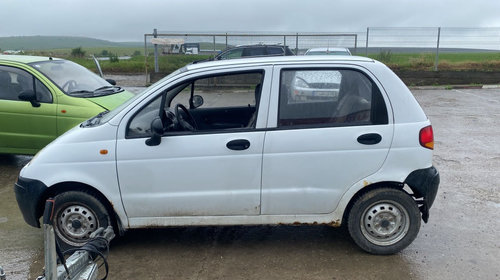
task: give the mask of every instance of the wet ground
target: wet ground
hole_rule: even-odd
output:
[[[110,270],[110,279],[500,279],[500,243],[499,239],[500,207],[500,89],[482,90],[414,90],[415,95],[433,123],[436,143],[434,162],[441,174],[441,184],[428,224],[423,224],[417,239],[407,248],[398,254],[390,256],[374,256],[366,254],[356,247],[345,230],[321,226],[263,226],[241,227],[206,227],[134,230],[128,231],[126,235],[113,241],[109,258]],[[0,264],[6,271],[7,279],[33,279],[41,272],[43,259],[42,230],[28,227],[23,221],[16,204],[12,188],[21,167],[30,157],[0,155]]]

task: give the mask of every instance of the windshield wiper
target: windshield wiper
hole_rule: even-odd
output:
[[[116,86],[104,86],[99,88],[98,87],[95,91],[94,89],[94,96],[98,96],[106,94],[111,92],[112,93],[116,93],[124,90],[120,87]]]
[[[121,90],[121,87],[115,86],[105,86],[98,88],[93,92],[95,92],[109,90],[117,91]]]
[[[84,96],[89,94],[93,94],[94,93],[93,91],[83,90],[76,90],[78,91],[73,91],[68,93],[68,95],[77,96]]]

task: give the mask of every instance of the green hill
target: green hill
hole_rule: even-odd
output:
[[[0,50],[43,50],[67,48],[86,47],[139,47],[143,46],[143,42],[115,42],[91,38],[83,37],[55,36],[18,36],[14,37],[0,37]]]

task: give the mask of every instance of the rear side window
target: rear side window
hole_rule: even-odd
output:
[[[267,51],[269,55],[284,55],[284,53],[283,48],[279,47],[267,47]]]
[[[278,126],[284,128],[302,126],[344,126],[388,124],[388,118],[386,105],[378,88],[366,75],[356,70],[340,69],[321,69],[307,70],[294,69],[281,71],[280,88],[279,117]]]
[[[251,47],[249,48],[245,48],[242,56],[261,56],[266,55],[266,51],[264,47]]]

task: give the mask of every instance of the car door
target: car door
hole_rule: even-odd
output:
[[[262,187],[262,214],[319,214],[332,212],[347,189],[364,178],[376,172],[382,165],[388,153],[393,133],[392,119],[388,117],[389,106],[373,77],[361,68],[352,66],[330,67],[319,66],[275,66],[271,100],[268,126],[276,128],[267,132],[264,147]]]
[[[271,68],[246,68],[243,73],[224,72],[206,73],[200,76],[193,75],[173,85],[166,85],[159,94],[153,96],[121,122],[119,130],[125,133],[117,139],[117,168],[123,204],[132,226],[137,223],[146,224],[165,224],[163,217],[253,215],[260,214],[261,175],[262,159],[265,131],[256,129],[265,125],[267,114],[267,106],[261,106],[269,101],[270,76]],[[147,145],[146,141],[151,137],[151,120],[160,115],[172,117],[176,104],[182,104],[189,111],[206,110],[222,112],[228,108],[245,107],[258,107],[257,124],[251,126],[222,128],[216,125],[212,127],[199,127],[194,131],[187,131],[175,125],[167,126],[158,145]],[[188,106],[190,97],[203,94],[204,104],[196,108]],[[255,93],[258,83],[262,84],[262,98],[256,103]],[[220,119],[220,123],[229,123],[233,117],[231,113],[224,119]],[[217,84],[210,84],[210,79],[223,76]],[[183,112],[183,119],[189,119]],[[222,118],[222,114],[216,114],[218,118]],[[261,76],[255,81],[255,75]],[[189,88],[195,84],[195,89]]]
[[[4,66],[0,66],[0,128],[0,152],[27,154],[32,154],[45,146],[53,140],[56,136],[56,110],[57,104],[54,104],[54,99],[52,94],[46,86],[39,80],[29,73],[16,67]],[[35,94],[36,98],[33,102],[25,101],[19,99],[20,93],[30,91]]]

